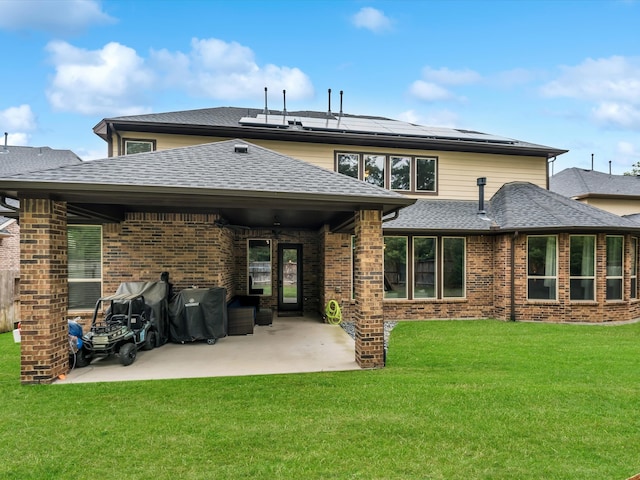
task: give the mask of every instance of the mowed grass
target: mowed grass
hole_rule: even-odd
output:
[[[14,344],[11,334],[0,335],[0,478],[7,479],[457,479],[624,479],[640,471],[640,324],[617,326],[558,325],[488,321],[399,322],[391,336],[386,369],[365,371],[115,383],[26,386],[19,385],[19,346]]]

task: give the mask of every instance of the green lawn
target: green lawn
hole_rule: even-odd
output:
[[[10,333],[0,335],[0,397],[3,403],[0,421],[0,479],[17,479],[329,479],[624,479],[640,471],[640,324],[620,326],[588,326],[478,321],[398,323],[391,336],[386,369],[369,371],[93,384],[23,386],[19,384],[19,346],[14,344]]]

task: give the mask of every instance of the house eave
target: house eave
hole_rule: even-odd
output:
[[[306,143],[333,143],[349,146],[361,146],[387,148],[403,148],[423,150],[458,151],[473,153],[480,153],[553,158],[569,151],[538,145],[520,145],[508,143],[488,142],[383,134],[376,134],[298,130],[287,130],[248,126],[224,126],[196,125],[118,120],[104,120],[94,127],[94,132],[108,142],[107,124],[118,131],[133,130],[138,132],[236,138],[243,138],[249,140],[270,140]]]

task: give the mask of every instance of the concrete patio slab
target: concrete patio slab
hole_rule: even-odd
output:
[[[116,356],[95,359],[88,367],[75,369],[68,373],[65,378],[54,382],[58,384],[209,377],[333,371],[360,370],[355,360],[355,341],[338,325],[329,325],[314,317],[274,317],[273,324],[269,326],[255,326],[253,335],[229,336],[219,339],[215,345],[208,345],[205,341],[181,344],[168,343],[151,351],[139,351],[134,364],[123,367]]]

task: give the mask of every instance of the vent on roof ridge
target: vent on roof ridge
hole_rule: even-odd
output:
[[[237,153],[248,153],[248,145],[246,144],[235,144],[234,147],[234,152]]]

